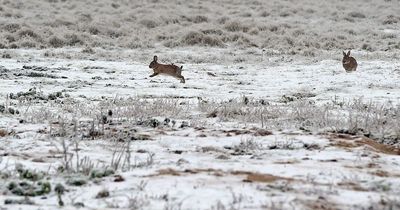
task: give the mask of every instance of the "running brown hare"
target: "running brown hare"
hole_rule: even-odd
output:
[[[356,71],[358,65],[356,60],[355,58],[350,56],[350,51],[348,51],[347,55],[343,50],[343,56],[344,56],[342,60],[342,62],[343,66],[346,71],[347,72],[351,72]]]
[[[159,64],[157,61],[157,56],[154,56],[153,61],[150,63],[149,68],[153,69],[154,73],[149,77],[153,77],[160,74],[168,75],[174,77],[178,79],[180,79],[181,83],[185,83],[185,79],[181,74],[183,66],[179,67],[173,64]]]

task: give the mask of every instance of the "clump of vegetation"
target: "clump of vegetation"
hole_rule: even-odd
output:
[[[48,95],[48,99],[51,100],[56,100],[58,98],[63,98],[64,97],[62,92],[58,91],[58,92],[51,93]]]
[[[159,25],[158,24],[155,20],[149,19],[142,19],[139,23],[144,26],[148,28],[149,29],[155,28]]]
[[[400,22],[400,16],[388,15],[383,22],[384,25],[389,25],[396,24]]]
[[[23,168],[22,166],[18,165],[16,169],[19,174],[19,177],[22,179],[26,179],[32,181],[36,181],[40,180],[44,178],[44,173],[40,172],[35,172],[31,170]]]
[[[30,200],[29,197],[25,197],[24,199],[5,199],[4,204],[7,205],[35,205],[34,201]]]
[[[10,178],[12,176],[10,172],[4,171],[2,172],[0,172],[0,179],[4,179],[3,180]],[[9,134],[8,133],[8,132],[2,129],[0,129],[0,137],[2,137]]]
[[[65,40],[65,44],[69,46],[80,46],[84,44],[85,43],[83,38],[80,36],[74,33],[70,34],[68,34],[64,36]]]
[[[161,122],[159,120],[152,118],[151,119],[143,120],[137,122],[137,125],[143,125],[141,126],[151,127],[155,128],[161,125]]]
[[[14,23],[9,23],[3,26],[3,28],[4,30],[9,32],[13,33],[17,31],[21,28],[20,24]]]
[[[25,168],[21,165],[17,164],[19,165],[16,165],[16,170],[19,174],[19,178],[23,180],[19,181],[12,181],[7,184],[7,189],[12,193],[16,195],[23,196],[39,196],[50,193],[51,191],[51,186],[50,182],[46,181],[43,180],[45,176],[46,175],[42,172],[36,172]]]
[[[62,195],[63,195],[66,189],[65,188],[62,184],[57,184],[54,189],[54,191],[55,191],[57,195],[58,201],[59,206],[64,206],[64,203],[62,199]]]
[[[48,42],[50,46],[50,47],[59,48],[64,46],[65,45],[65,41],[62,39],[56,36],[51,36],[53,37],[49,38]]]
[[[195,16],[188,18],[189,21],[195,23],[200,23],[207,22],[209,21],[207,17],[202,15],[199,15]]]
[[[210,35],[205,34],[201,32],[193,31],[191,31],[187,33],[181,38],[181,42],[186,45],[192,46],[196,45],[201,46],[223,47],[225,45],[224,44],[218,37]]]
[[[242,140],[238,145],[234,145],[232,148],[228,148],[233,150],[232,155],[249,155],[253,154],[256,150],[258,150],[262,148],[262,145],[258,143],[252,139],[248,139],[246,140]]]
[[[37,89],[35,88],[30,88],[28,91],[24,92],[18,92],[17,94],[11,93],[9,95],[10,99],[20,99],[39,100],[55,100],[59,98],[61,98],[68,97],[69,95],[59,91],[51,93],[46,96],[43,92],[35,90]]]
[[[348,15],[351,17],[356,18],[366,18],[366,17],[363,13],[359,12],[358,12],[352,11],[354,12],[350,12]]]
[[[4,105],[0,105],[0,113],[3,113],[8,112],[10,114],[15,115],[13,114],[18,114],[20,113],[19,110],[15,109],[12,107],[8,107],[8,109],[6,109]],[[1,137],[1,133],[0,135]]]
[[[91,179],[107,177],[108,176],[115,174],[115,171],[113,169],[109,169],[105,168],[103,169],[95,169],[91,171],[90,176]]]
[[[82,177],[75,177],[68,179],[66,183],[67,184],[73,186],[82,186],[87,184],[88,180],[86,178]]]
[[[99,199],[100,198],[105,198],[110,196],[110,192],[108,190],[104,189],[100,191],[99,191],[96,196],[95,198]]]
[[[41,196],[47,194],[51,192],[51,185],[49,182],[45,181],[31,182],[25,181],[13,182],[15,181],[11,182],[7,185],[7,189],[12,193],[19,196]]]
[[[224,26],[225,29],[231,32],[248,32],[250,28],[250,27],[238,21],[233,21],[226,23]]]

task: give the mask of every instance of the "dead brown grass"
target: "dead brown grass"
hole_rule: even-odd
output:
[[[330,145],[333,146],[334,146],[342,148],[351,148],[358,147],[358,145],[353,142],[343,141],[338,140],[340,141],[336,141]]]
[[[268,183],[278,181],[278,180],[293,181],[293,179],[289,178],[282,177],[269,174],[268,174],[251,173],[247,175],[246,179],[242,180],[245,182],[259,182]]]
[[[368,190],[362,187],[361,187],[359,183],[351,182],[341,182],[337,184],[339,185],[337,186],[345,187],[343,188],[350,189],[356,191],[368,191]]]
[[[158,174],[152,175],[150,175],[150,177],[155,176],[163,176],[167,175],[176,176],[180,176],[181,174],[180,172],[174,169],[168,168],[166,169],[162,169],[158,170]]]
[[[293,164],[300,163],[300,161],[296,160],[283,160],[281,161],[275,161],[274,164]]]
[[[376,152],[381,153],[392,155],[400,155],[400,149],[393,146],[382,144],[377,142],[372,139],[366,137],[362,137],[354,136],[346,134],[332,134],[328,136],[328,139],[332,142],[331,145],[334,146],[342,148],[352,148],[365,146]]]
[[[371,139],[366,137],[363,137],[359,140],[354,141],[361,146],[366,145],[372,148],[378,152],[384,153],[385,154],[396,155],[400,155],[400,149],[392,146],[382,144],[375,141]]]
[[[251,134],[255,136],[266,136],[274,134],[272,132],[265,129],[251,128],[253,129],[239,129],[227,130],[223,130],[220,132],[227,134],[225,135],[229,136],[236,135],[234,136],[240,135]]]
[[[290,178],[283,177],[277,176],[270,174],[263,174],[254,172],[246,171],[228,171],[226,172],[219,169],[208,168],[206,169],[186,169],[182,171],[179,171],[175,169],[168,168],[166,169],[162,169],[158,170],[156,174],[154,174],[146,176],[147,177],[168,176],[179,176],[203,173],[206,173],[210,175],[217,176],[227,176],[231,175],[238,176],[245,176],[245,177],[242,182],[262,182],[267,183],[274,182],[280,180],[290,181],[294,181],[294,179]]]
[[[391,176],[389,172],[381,170],[375,170],[377,171],[370,172],[370,174],[381,177],[389,177]]]
[[[307,207],[304,209],[321,210],[340,210],[340,208],[334,203],[326,199],[325,197],[320,196],[315,200],[310,200],[304,201],[302,202],[305,207]]]

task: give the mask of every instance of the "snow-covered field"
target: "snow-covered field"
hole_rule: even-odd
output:
[[[400,31],[399,0],[347,1],[289,0],[252,1],[174,0],[96,0],[92,1],[70,0],[3,0],[0,9],[0,209],[188,209],[232,210],[241,209],[314,209],[321,210],[362,209],[400,209]],[[161,63],[183,65],[184,85],[174,78],[165,76],[148,77],[153,73],[149,66],[155,54]],[[341,65],[342,51],[351,50],[358,63],[357,72],[346,73]]]
[[[61,184],[65,189],[60,196],[65,207],[71,208],[106,209],[316,209],[399,209],[400,169],[399,131],[400,65],[399,60],[359,60],[359,71],[347,74],[342,68],[339,59],[309,60],[296,60],[290,57],[261,57],[259,62],[228,64],[221,62],[210,63],[184,64],[185,85],[171,77],[159,76],[150,78],[149,61],[119,61],[51,58],[40,56],[42,52],[35,50],[14,50],[19,59],[2,59],[0,94],[2,109],[0,131],[1,205],[5,208],[24,208],[56,209],[59,205],[56,185]],[[41,186],[48,182],[52,190],[43,190]],[[4,205],[8,202],[23,202],[19,204]],[[174,62],[160,57],[161,62]],[[29,193],[36,195],[24,200]]]

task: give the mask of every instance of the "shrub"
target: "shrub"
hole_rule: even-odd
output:
[[[182,42],[187,45],[193,46],[193,45],[212,46],[224,46],[223,42],[218,38],[198,32],[192,31],[190,32],[189,32],[182,37]]]
[[[4,37],[9,43],[17,41],[16,40],[16,39],[14,35],[10,34],[6,34]]]
[[[362,44],[362,48],[361,46],[362,49],[370,52],[374,51],[374,49],[372,48],[370,44],[366,43]]]
[[[352,12],[348,13],[349,16],[355,18],[366,18],[366,17],[363,13],[359,12]]]
[[[154,28],[158,26],[158,23],[156,21],[148,19],[142,19],[139,23],[149,29],[150,29]]]
[[[240,31],[247,32],[249,29],[249,27],[241,23],[236,21],[231,21],[233,22],[226,23],[224,26],[225,29],[231,32],[236,32]]]
[[[20,45],[20,47],[25,48],[35,48],[36,46],[36,42],[35,42],[32,40],[24,40],[26,41],[22,41]]]
[[[12,32],[13,33],[19,30],[21,27],[19,24],[13,23],[9,23],[11,24],[5,24],[7,25],[3,26],[3,29],[9,32]]]
[[[230,18],[225,16],[220,18],[216,21],[220,24],[225,24]]]
[[[396,39],[397,37],[397,35],[393,33],[389,33],[387,34],[383,34],[381,37],[381,39]]]
[[[22,29],[24,30],[20,30],[18,33],[19,36],[22,37],[27,37],[38,38],[39,36],[39,35],[35,33],[35,32],[30,29]]]
[[[222,35],[224,32],[222,30],[218,29],[204,29],[200,31],[204,34],[211,34]]]
[[[51,47],[58,48],[64,46],[65,44],[64,40],[61,39],[56,36],[52,36],[49,40],[48,42]]]
[[[206,16],[198,15],[190,18],[189,17],[189,21],[194,22],[192,23],[197,23],[208,22],[208,18]]]
[[[111,3],[112,8],[117,9],[121,6],[120,5],[116,3]]]
[[[88,31],[90,34],[95,35],[99,34],[100,32],[100,31],[97,26],[89,26]]]
[[[385,20],[384,19],[383,24],[388,25],[392,24],[396,24],[396,23],[400,22],[400,17],[392,15],[388,15],[390,16],[387,16]]]
[[[119,30],[114,30],[110,29],[111,30],[107,30],[106,34],[110,37],[113,38],[117,38],[123,36],[123,32],[122,32]]]
[[[7,47],[10,49],[17,49],[18,47],[18,45],[14,43],[11,44]]]
[[[86,46],[82,51],[82,53],[93,54],[96,52],[89,46]]]
[[[270,14],[266,11],[264,11],[260,13],[260,16],[263,17],[268,17]]]
[[[49,23],[50,26],[53,27],[60,27],[64,26],[68,27],[74,25],[72,22],[66,20],[69,18],[65,18],[63,19],[57,19]]]
[[[81,38],[81,37],[75,34],[69,34],[65,35],[65,43],[70,46],[80,45],[84,44],[84,42]]]

